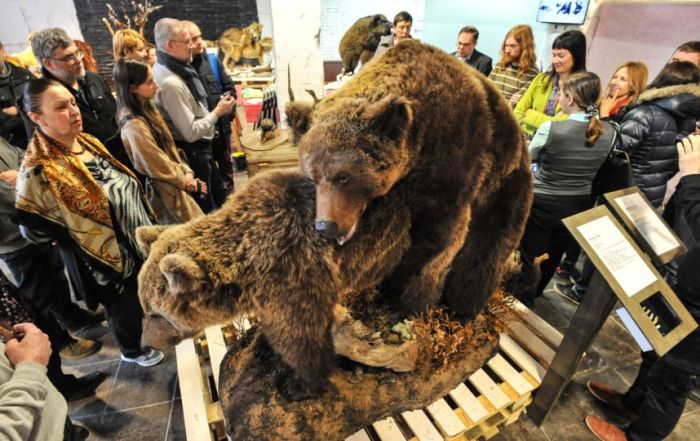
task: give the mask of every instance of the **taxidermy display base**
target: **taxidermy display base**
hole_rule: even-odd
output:
[[[291,372],[276,354],[271,351],[255,328],[248,331],[230,348],[221,364],[219,388],[220,398],[228,435],[235,440],[341,440],[379,419],[389,415],[425,407],[447,394],[473,372],[479,369],[495,351],[498,343],[498,318],[492,314],[480,315],[464,327],[468,332],[467,340],[454,339],[444,334],[459,325],[454,322],[444,321],[447,326],[435,327],[433,322],[446,319],[439,312],[424,319],[423,325],[415,324],[416,336],[408,339],[417,342],[422,349],[418,351],[428,363],[417,363],[411,372],[398,373],[386,368],[370,367],[340,356],[330,376],[331,385],[320,397],[297,402],[287,401],[278,391],[278,387]],[[390,337],[394,332],[390,326],[373,334]],[[415,351],[396,349],[403,357]],[[434,342],[443,339],[445,344],[440,349]],[[340,325],[336,324],[335,339],[337,343]],[[400,342],[393,341],[398,348],[406,346]],[[364,352],[360,357],[373,358]],[[377,330],[375,322],[368,326]],[[397,340],[383,337],[384,341]]]

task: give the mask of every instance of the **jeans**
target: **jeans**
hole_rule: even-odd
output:
[[[681,416],[689,393],[700,384],[698,377],[700,366],[696,363],[683,361],[677,362],[670,356],[659,358],[653,351],[642,353],[642,364],[635,382],[624,396],[623,403],[631,411],[638,413],[639,417],[629,425],[625,431],[628,440],[637,441],[649,441],[662,440],[671,433]]]
[[[176,140],[175,142],[177,146],[185,151],[190,166],[196,178],[206,183],[208,190],[207,194],[200,193],[191,194],[204,213],[208,213],[219,207],[225,202],[228,192],[217,163],[214,159],[211,140],[201,140],[194,143],[188,143]]]

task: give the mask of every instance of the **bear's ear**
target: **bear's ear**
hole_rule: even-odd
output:
[[[387,138],[393,141],[400,141],[406,134],[412,122],[412,110],[408,101],[404,98],[394,94],[390,94],[377,102],[369,105],[364,113],[364,118],[367,120],[369,128],[380,136]]]
[[[161,234],[169,227],[165,226],[145,226],[143,227],[138,227],[136,230],[136,239],[140,250],[145,257],[150,253],[151,244],[156,241]]]
[[[182,253],[174,253],[166,255],[162,258],[158,266],[168,283],[170,292],[174,294],[182,294],[196,291],[199,286],[203,283],[204,277],[204,273],[199,265],[189,256]]]
[[[289,102],[285,109],[287,120],[293,132],[294,138],[294,142],[297,143],[301,136],[309,130],[311,122],[311,114],[314,108],[314,104],[298,102]]]

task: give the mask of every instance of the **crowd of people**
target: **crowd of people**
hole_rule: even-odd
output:
[[[67,420],[65,401],[91,395],[105,376],[99,372],[80,378],[62,373],[60,359],[85,357],[99,351],[101,342],[71,337],[70,332],[105,321],[117,339],[123,361],[147,367],[160,363],[164,353],[140,344],[142,311],[137,294],[137,275],[144,258],[134,235],[138,226],[183,223],[220,207],[233,189],[231,128],[236,92],[220,60],[205,50],[200,28],[193,22],[164,18],[155,23],[153,45],[134,30],[118,30],[113,37],[115,95],[101,76],[86,68],[90,55],[85,46],[57,27],[30,34],[31,51],[8,59],[0,43],[0,285],[0,319],[6,318],[23,337],[0,345],[0,421],[17,417],[1,430],[23,435],[35,420],[35,439],[84,439],[88,432]],[[529,25],[517,25],[504,36],[498,62],[477,50],[479,31],[473,25],[459,29],[454,57],[482,73],[510,104],[529,144],[534,178],[534,201],[519,249],[525,273],[542,273],[537,286],[516,295],[531,306],[557,273],[560,281],[557,290],[577,302],[584,295],[588,277],[575,271],[580,252],[560,220],[593,206],[592,181],[613,148],[629,153],[635,183],[655,208],[674,208],[674,217],[687,226],[689,238],[698,237],[700,137],[694,136],[700,117],[700,41],[682,43],[648,86],[648,68],[640,61],[625,61],[615,71],[606,88],[586,66],[586,36],[574,29],[560,34],[551,46],[552,64],[544,73],[537,70],[534,38]],[[639,416],[625,431],[591,415],[585,422],[602,439],[660,439],[672,430],[700,369],[693,350],[677,350],[660,359],[645,354],[638,381],[624,397],[600,382],[588,384],[592,394],[602,401]],[[678,264],[674,278],[676,291],[700,321],[700,283],[690,266],[698,264],[698,246],[690,240],[688,257]],[[412,16],[404,10],[395,16],[392,34],[380,39],[375,58],[411,36]],[[549,257],[536,269],[535,260],[546,253]],[[80,308],[71,299],[72,294],[88,308]],[[19,406],[16,397],[32,396]]]
[[[0,355],[0,432],[14,439],[86,439],[87,431],[66,418],[66,402],[92,395],[105,376],[101,371],[79,378],[62,372],[61,359],[86,357],[99,351],[102,342],[74,337],[70,334],[106,320],[117,341],[123,361],[146,367],[157,365],[165,357],[161,351],[141,346],[143,312],[137,295],[137,276],[144,259],[134,235],[138,226],[183,223],[218,208],[234,189],[230,137],[236,90],[218,58],[207,55],[196,23],[163,18],[155,26],[155,47],[136,31],[120,30],[113,37],[115,95],[102,77],[86,68],[87,52],[60,28],[43,29],[30,35],[31,49],[39,68],[33,72],[18,63],[9,63],[0,45],[0,82],[2,114],[0,120],[0,318],[11,324],[21,339],[10,339]],[[70,296],[82,302],[87,309],[80,308]]]

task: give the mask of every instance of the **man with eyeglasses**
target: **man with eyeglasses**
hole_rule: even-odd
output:
[[[83,124],[83,131],[94,136],[107,146],[115,157],[127,165],[131,165],[126,155],[114,150],[120,148],[107,141],[117,133],[118,127],[116,120],[116,102],[106,82],[96,73],[86,71],[82,60],[84,55],[78,49],[74,42],[62,28],[50,28],[39,31],[32,42],[33,51],[41,66],[41,70],[44,77],[56,80],[63,84],[74,96],[81,113]]]
[[[465,26],[458,32],[457,51],[450,53],[454,56],[478,70],[486,76],[489,75],[492,69],[492,59],[486,55],[475,49],[479,38],[479,31],[474,26]]]
[[[233,111],[234,99],[230,94],[222,97],[210,112],[207,104],[208,93],[195,68],[190,64],[193,60],[193,46],[188,29],[182,21],[170,18],[162,18],[156,22],[154,30],[157,53],[157,62],[154,68],[154,77],[159,86],[156,96],[156,101],[171,132],[176,145],[185,151],[190,165],[196,177],[207,184],[208,193],[196,195],[195,200],[205,213],[221,206],[225,200],[227,193],[218,165],[214,159],[212,141],[217,133],[216,127],[218,120]]]
[[[231,95],[235,100],[236,94],[234,84],[216,54],[207,52],[200,28],[194,22],[186,20],[182,22],[189,31],[193,49],[193,59],[191,63],[196,70],[205,87],[207,94],[208,108],[211,112],[225,95]],[[218,165],[228,193],[232,193],[234,189],[231,138],[232,133],[231,124],[234,118],[234,113],[219,118],[216,127],[217,131],[212,141],[213,152],[214,158]]]

